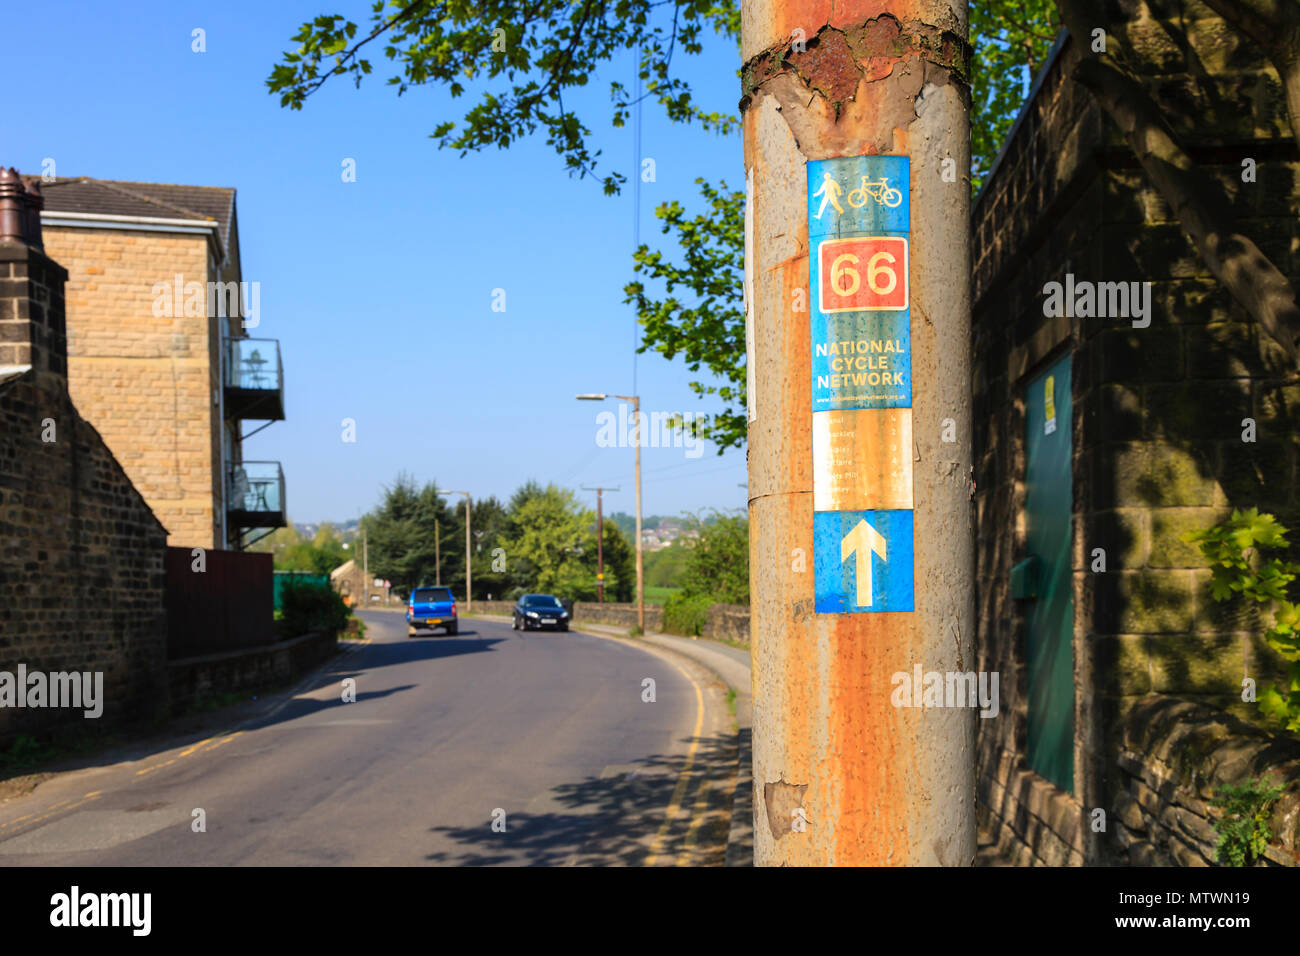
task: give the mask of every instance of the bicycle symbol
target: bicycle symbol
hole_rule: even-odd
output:
[[[860,208],[866,205],[869,198],[890,208],[898,207],[902,200],[902,193],[897,189],[888,186],[888,178],[883,178],[877,182],[870,182],[868,177],[863,175],[861,187],[848,192],[847,201],[852,208]]]

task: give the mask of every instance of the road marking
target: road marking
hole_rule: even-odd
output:
[[[0,827],[2,829],[12,826],[24,820],[33,824],[38,823],[62,812],[69,811],[95,800],[101,796],[102,791],[92,791],[79,800],[74,802],[64,801],[47,808],[46,812],[39,816],[27,815],[8,822]]]
[[[691,774],[701,735],[704,713],[703,694],[698,684],[689,673],[674,661],[668,661],[689,681],[695,692],[697,700],[697,717],[690,747],[687,754],[686,761],[667,807],[665,819],[652,843],[645,865],[654,866],[662,850],[662,845],[672,824],[676,820]]]
[[[198,752],[209,743],[216,740],[215,744],[201,751],[205,754],[210,754],[218,748],[246,732],[241,730],[233,733],[219,740],[214,737],[196,743],[176,757],[158,764],[136,771],[136,777],[150,774],[156,771],[176,763],[183,758]]]
[[[701,779],[695,802],[692,809],[692,819],[684,840],[683,850],[676,862],[676,866],[686,866],[691,865],[693,859],[699,830],[704,821],[704,814],[708,804],[710,781],[706,777]]]

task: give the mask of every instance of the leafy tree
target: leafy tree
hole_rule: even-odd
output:
[[[343,548],[343,542],[331,523],[326,522],[319,527],[315,536],[311,542],[301,542],[286,549],[283,561],[285,570],[299,570],[310,571],[320,574],[327,574],[348,560],[349,552]]]
[[[498,557],[494,552],[501,547],[503,536],[509,524],[509,514],[505,508],[494,496],[474,501],[471,516],[473,546],[473,585],[475,598],[484,599],[490,594],[495,598],[502,598],[510,587],[507,562],[505,572],[493,569]],[[457,505],[458,521],[463,523],[464,513],[464,502]]]
[[[744,264],[743,192],[728,192],[725,182],[718,187],[697,179],[707,210],[690,218],[676,200],[656,207],[655,216],[663,221],[663,233],[674,232],[683,255],[680,265],[643,243],[634,253],[635,272],[662,283],[668,297],[661,300],[648,296],[644,282],[635,279],[625,287],[625,302],[633,304],[645,330],[639,351],[655,350],[670,360],[681,354],[691,372],[700,372],[702,365],[710,375],[689,384],[697,396],[715,395],[724,402],[724,410],[709,419],[692,421],[694,433],[715,443],[719,453],[744,442],[747,426],[744,364],[746,345],[742,297]],[[690,295],[686,302],[673,294],[679,288]]]
[[[344,547],[344,541],[332,524],[327,522],[321,525],[312,540],[304,540],[292,524],[280,528],[257,543],[251,550],[272,553],[275,569],[327,574],[348,560],[352,553]]]
[[[501,545],[505,549],[513,580],[517,587],[565,596],[586,596],[594,592],[594,564],[595,558],[594,515],[581,507],[572,491],[549,485],[539,491],[534,482],[511,498],[520,505],[511,508],[509,528]]]
[[[668,546],[646,554],[644,560],[645,583],[647,587],[680,587],[689,555],[688,550],[680,538]]]
[[[983,183],[1029,91],[1030,86],[1061,30],[1061,19],[1052,0],[972,0],[969,9],[970,34],[973,50],[971,69],[972,104],[971,109],[971,183],[973,192]]]
[[[602,530],[603,557],[606,591],[606,597],[619,602],[628,602],[634,599],[635,589],[635,558],[634,549],[617,524],[611,518],[606,518]],[[596,568],[592,565],[592,579]]]
[[[418,488],[410,476],[402,474],[386,489],[382,503],[362,520],[368,536],[369,564],[372,575],[392,580],[395,592],[406,595],[412,587],[434,583],[437,578],[434,529],[436,524],[443,539],[454,555],[456,538],[450,533],[453,525],[444,503],[434,492],[436,482]],[[448,573],[456,571],[449,564],[448,548],[443,547],[443,584],[449,583]],[[463,557],[458,566],[463,574]]]
[[[705,596],[719,603],[749,604],[749,525],[747,517],[716,512],[706,521],[697,519],[695,525],[700,535],[690,548],[682,581],[683,594],[689,597]]]
[[[608,194],[617,193],[627,177],[619,172],[596,173],[600,151],[588,145],[589,125],[564,104],[564,92],[585,86],[601,64],[625,51],[639,50],[638,79],[644,90],[630,91],[619,81],[610,82],[611,124],[621,128],[637,98],[654,98],[674,122],[698,122],[705,130],[726,131],[736,128],[736,117],[700,109],[672,60],[676,54],[699,55],[705,28],[735,39],[739,34],[739,6],[730,0],[674,0],[670,15],[653,16],[664,0],[535,0],[524,5],[506,0],[478,0],[472,4],[454,0],[374,0],[367,29],[340,15],[321,15],[303,24],[292,39],[299,47],[284,54],[266,81],[269,91],[280,95],[280,105],[297,110],[333,76],[350,76],[358,87],[374,67],[371,44],[383,37],[382,55],[390,62],[387,81],[402,96],[409,88],[437,84],[459,99],[474,82],[486,87],[460,120],[439,121],[431,134],[441,148],[458,149],[462,155],[488,147],[507,148],[522,137],[541,132],[572,175],[597,177]]]

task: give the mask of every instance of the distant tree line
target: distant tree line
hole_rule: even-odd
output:
[[[597,593],[597,552],[595,512],[582,506],[572,490],[530,481],[519,488],[504,505],[494,497],[473,500],[471,514],[472,583],[474,599],[511,599],[522,593],[538,591],[576,600],[594,600]],[[404,596],[414,587],[440,582],[460,598],[465,594],[465,504],[463,496],[438,495],[435,481],[419,487],[409,476],[401,475],[385,490],[382,502],[360,521],[367,540],[369,568],[374,576],[391,580],[395,593]],[[601,529],[606,601],[632,601],[636,582],[633,547],[610,518]]]
[[[293,526],[279,529],[254,547],[273,554],[276,569],[328,573],[350,559],[367,560],[371,576],[392,581],[396,595],[405,597],[413,587],[440,582],[462,598],[465,590],[465,532],[463,496],[438,495],[435,481],[420,486],[406,474],[397,476],[377,507],[361,518],[357,533],[342,534],[330,523],[323,523],[309,540]],[[594,512],[582,506],[573,491],[531,481],[520,487],[504,505],[494,497],[474,500],[471,513],[472,578],[475,599],[512,599],[521,593],[539,591],[579,600],[596,599],[597,556]],[[748,604],[749,563],[748,522],[744,516],[715,511],[705,514],[652,520],[678,522],[685,532],[671,545],[644,554],[645,587],[675,591],[699,603]],[[633,534],[619,529],[626,514],[606,515],[602,533],[606,601],[629,602],[635,599],[635,548]]]

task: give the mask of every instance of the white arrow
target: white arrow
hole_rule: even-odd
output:
[[[842,562],[847,561],[850,556],[856,553],[856,605],[870,607],[872,603],[872,570],[871,553],[874,552],[882,561],[886,561],[886,539],[863,518],[842,541]]]

